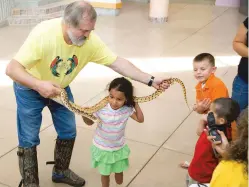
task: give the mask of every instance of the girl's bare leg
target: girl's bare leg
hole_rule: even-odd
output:
[[[121,173],[115,173],[115,179],[116,183],[120,185],[121,184],[123,183],[123,172]]]
[[[102,175],[101,176],[102,187],[109,187],[110,183],[110,176],[106,176]]]

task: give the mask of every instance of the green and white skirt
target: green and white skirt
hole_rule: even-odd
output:
[[[130,153],[130,150],[128,146],[126,145],[122,148],[116,151],[109,151],[103,150],[99,148],[94,145],[91,146],[92,166],[94,168],[98,168],[99,171],[101,175],[107,176],[111,174],[112,173],[120,173],[126,170],[129,166],[129,162],[128,158]]]

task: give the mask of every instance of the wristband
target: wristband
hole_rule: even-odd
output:
[[[152,86],[152,84],[154,80],[155,77],[153,75],[150,79],[149,84],[148,82],[148,86]]]

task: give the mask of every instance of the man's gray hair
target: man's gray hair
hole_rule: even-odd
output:
[[[72,3],[71,3],[68,5],[66,7],[64,11],[64,16],[63,18],[66,24],[68,24],[76,28],[78,27],[81,21],[83,21],[84,17],[87,19],[91,19],[89,20],[94,21],[97,19],[97,14],[95,10],[92,5],[84,1],[77,1]]]

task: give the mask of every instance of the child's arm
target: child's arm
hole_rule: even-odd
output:
[[[207,122],[207,115],[203,115],[199,122],[197,129],[197,135],[200,136],[204,130],[206,126]]]
[[[139,105],[137,104],[139,103],[135,103],[135,107],[133,108],[135,108],[135,112],[131,115],[131,118],[140,123],[143,123],[144,121],[144,116],[142,111]]]

